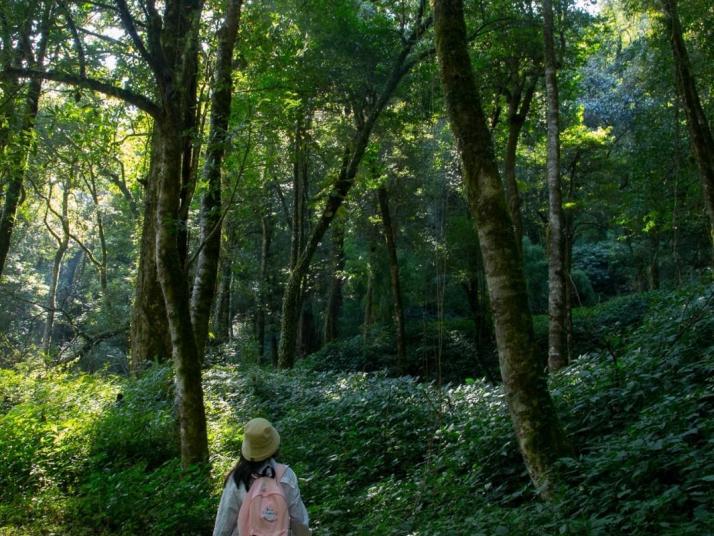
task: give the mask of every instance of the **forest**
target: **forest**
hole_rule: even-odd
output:
[[[280,433],[279,460],[294,469],[313,535],[465,536],[714,534],[714,15],[712,0],[0,0],[0,535],[211,535],[220,499],[249,440],[244,424],[258,416],[269,420]]]

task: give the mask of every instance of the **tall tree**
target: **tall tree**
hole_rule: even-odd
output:
[[[697,90],[695,78],[693,74],[678,12],[678,0],[660,0],[672,49],[676,76],[677,86],[683,105],[692,146],[699,171],[702,190],[706,209],[710,223],[710,236],[714,260],[714,139]]]
[[[210,130],[205,159],[204,178],[209,188],[201,198],[200,244],[191,299],[191,315],[198,353],[201,357],[204,351],[208,332],[210,313],[215,292],[220,251],[222,218],[221,209],[221,167],[227,141],[227,133],[231,107],[232,87],[233,53],[238,31],[242,0],[229,0],[223,23],[218,33],[218,47],[211,100]]]
[[[330,283],[325,310],[325,317],[323,329],[323,338],[325,343],[333,341],[337,339],[339,334],[339,317],[343,299],[343,294],[342,289],[343,285],[345,261],[344,241],[345,235],[345,223],[342,218],[332,226],[331,274]]]
[[[543,496],[548,497],[552,492],[555,481],[554,464],[565,448],[565,441],[546,383],[543,369],[535,354],[532,321],[529,311],[525,281],[509,213],[506,205],[493,147],[468,53],[463,7],[463,0],[433,0],[437,53],[450,123],[458,144],[463,167],[466,196],[475,222],[481,246],[495,326],[501,372],[507,401],[517,439],[532,481]]]
[[[549,255],[548,300],[549,321],[548,364],[551,371],[556,371],[567,365],[567,352],[565,346],[566,298],[564,255],[564,228],[560,172],[560,119],[557,74],[557,61],[555,50],[553,12],[552,0],[543,0],[545,82],[547,101],[547,178],[549,205],[548,248]]]
[[[398,261],[394,227],[390,213],[389,196],[386,186],[382,185],[377,190],[377,196],[381,216],[389,266],[392,293],[394,325],[396,332],[397,367],[402,373],[406,373],[406,342],[404,313]]]
[[[64,72],[6,67],[5,75],[51,80],[97,91],[124,100],[151,115],[155,122],[152,156],[155,162],[156,202],[155,221],[145,221],[145,226],[155,225],[154,235],[156,272],[166,312],[175,372],[176,400],[178,409],[182,465],[187,466],[193,463],[208,461],[208,450],[200,362],[191,319],[186,253],[187,249],[185,220],[193,188],[195,157],[193,146],[196,122],[196,104],[200,19],[203,3],[195,0],[170,0],[163,3],[163,14],[159,13],[155,2],[148,2],[142,11],[146,18],[138,24],[126,0],[115,0],[115,6],[108,11],[118,17],[136,52],[153,77],[157,101],[114,83],[87,77],[81,44],[77,45],[80,71],[78,75]],[[141,242],[149,244],[150,236],[144,236]],[[151,271],[146,277],[153,278]]]
[[[76,162],[73,162],[68,171],[64,183],[60,185],[61,195],[61,207],[59,212],[52,207],[53,190],[54,184],[51,183],[45,202],[45,209],[44,222],[48,231],[56,241],[57,245],[50,274],[50,280],[47,303],[47,313],[42,342],[43,352],[48,356],[51,350],[53,330],[57,307],[56,302],[58,284],[62,262],[67,251],[70,238],[70,226],[68,212],[69,198],[71,190],[72,175],[76,172]],[[60,228],[60,232],[55,231],[48,219],[50,213],[56,218]]]

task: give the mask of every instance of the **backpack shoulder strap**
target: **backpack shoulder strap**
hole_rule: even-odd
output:
[[[287,470],[288,466],[284,464],[281,464],[276,462],[275,465],[275,478],[278,483],[280,483],[284,475]]]

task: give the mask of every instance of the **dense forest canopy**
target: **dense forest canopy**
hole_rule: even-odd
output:
[[[248,419],[252,410],[295,428],[298,441],[310,426],[290,411],[329,421],[308,393],[367,390],[390,416],[403,410],[416,428],[451,446],[443,412],[434,431],[410,400],[424,396],[435,408],[454,398],[454,414],[485,426],[469,407],[467,390],[478,383],[480,400],[499,400],[496,429],[471,454],[508,440],[511,473],[476,477],[507,482],[484,503],[516,506],[528,495],[556,505],[573,481],[572,466],[587,449],[571,408],[581,373],[594,374],[603,393],[621,388],[622,358],[643,383],[651,361],[629,354],[661,320],[654,313],[690,303],[672,323],[671,345],[701,350],[701,370],[711,370],[711,344],[688,340],[710,332],[711,270],[714,257],[714,6],[707,0],[371,0],[3,0],[0,9],[0,364],[2,433],[10,429],[24,389],[34,393],[33,373],[54,378],[58,401],[85,379],[120,427],[138,410],[161,419],[157,459],[140,462],[152,479],[159,464],[200,483],[208,460],[221,470],[237,448],[217,408],[236,395],[235,416]],[[30,472],[0,472],[9,505],[40,492]],[[211,490],[199,486],[207,502],[188,529],[151,520],[130,531],[203,533]],[[329,533],[331,502],[308,485],[307,504]],[[400,498],[394,487],[410,470],[387,466],[380,494]],[[33,453],[1,435],[13,468]],[[344,486],[376,484],[377,465]],[[690,519],[712,521],[695,509],[712,507],[683,501]],[[650,398],[645,397],[617,418],[632,419]],[[79,475],[61,493],[82,495]],[[98,432],[96,443],[110,445],[111,426]],[[385,518],[383,534],[407,534]],[[130,402],[111,401],[120,384]],[[403,454],[395,455],[429,468],[427,461]],[[307,393],[283,395],[272,384]],[[602,438],[616,431],[598,423]]]

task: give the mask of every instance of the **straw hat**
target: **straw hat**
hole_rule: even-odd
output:
[[[241,449],[242,454],[245,459],[255,462],[265,460],[271,457],[277,451],[280,444],[280,435],[268,420],[261,418],[256,418],[249,421],[244,428],[244,437]]]

